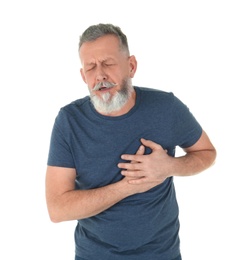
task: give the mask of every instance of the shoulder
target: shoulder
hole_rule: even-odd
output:
[[[86,97],[75,100],[68,104],[60,108],[60,109],[56,118],[56,121],[64,122],[69,120],[69,122],[72,118],[76,119],[79,115],[80,116],[87,110],[89,106],[90,100],[88,96],[86,96]]]
[[[167,92],[163,90],[153,88],[143,87],[135,87],[140,93],[143,96],[150,98],[172,99],[174,98],[174,96],[173,92]]]
[[[142,102],[147,102],[150,104],[155,104],[156,106],[159,104],[171,107],[177,100],[173,92],[167,92],[163,90],[153,88],[141,87],[135,87],[141,98]]]
[[[61,110],[68,111],[68,112],[72,111],[76,109],[79,109],[83,107],[88,104],[88,103],[90,100],[89,96],[86,96],[86,97],[75,100],[68,104],[62,107]]]

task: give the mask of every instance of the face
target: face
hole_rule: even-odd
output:
[[[88,86],[92,102],[98,111],[107,114],[119,110],[131,101],[131,94],[133,91],[131,80],[134,76],[137,64],[134,56],[128,56],[128,54],[120,50],[118,38],[112,35],[106,35],[94,41],[84,43],[80,49],[80,57],[82,65],[81,74],[84,81]]]

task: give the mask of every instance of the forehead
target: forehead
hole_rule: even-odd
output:
[[[85,62],[91,62],[96,59],[97,60],[103,60],[107,59],[112,58],[112,59],[122,57],[120,56],[124,55],[120,48],[119,40],[116,36],[112,35],[107,35],[99,38],[94,41],[84,43],[81,47],[79,52],[81,60]]]

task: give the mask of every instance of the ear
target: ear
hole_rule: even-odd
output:
[[[130,73],[130,77],[133,78],[137,69],[137,61],[134,55],[133,55],[129,57],[129,61]]]
[[[80,72],[81,76],[84,82],[87,84],[84,72],[82,68],[81,67]]]

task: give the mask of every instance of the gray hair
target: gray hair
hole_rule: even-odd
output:
[[[112,24],[105,24],[99,23],[101,24],[93,25],[91,26],[86,29],[80,37],[79,44],[79,49],[80,49],[83,43],[93,41],[103,36],[108,35],[115,35],[119,40],[120,45],[120,49],[124,51],[129,55],[129,50],[128,43],[126,35],[122,32],[121,28]]]

